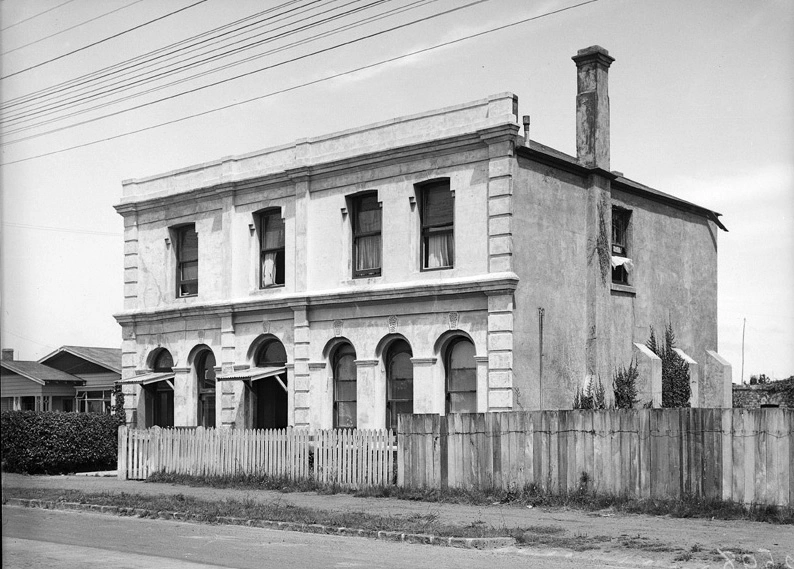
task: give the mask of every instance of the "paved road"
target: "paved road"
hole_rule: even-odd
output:
[[[58,511],[12,507],[2,507],[3,567],[47,569],[54,568],[81,569],[87,566],[102,566],[117,569],[206,569],[212,567],[232,567],[241,569],[358,567],[375,568],[482,568],[495,569],[520,567],[525,568],[572,569],[588,567],[623,568],[648,567],[640,558],[633,562],[622,559],[594,558],[592,554],[556,554],[546,551],[512,548],[490,551],[481,551],[385,542],[370,539],[329,536],[234,526],[220,526],[114,516],[72,511]]]

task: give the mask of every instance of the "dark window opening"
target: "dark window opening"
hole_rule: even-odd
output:
[[[421,186],[421,216],[422,250],[422,270],[450,268],[454,266],[454,198],[448,181],[440,181]]]
[[[207,349],[198,356],[196,366],[196,373],[198,385],[198,425],[207,428],[214,428],[216,424],[216,374],[215,370],[216,360],[213,353]]]
[[[625,209],[614,207],[612,210],[612,228],[611,255],[614,257],[629,258],[628,236],[631,211]],[[613,263],[612,272],[612,283],[627,285],[629,284],[628,272],[625,263],[617,265]]]
[[[381,272],[381,254],[382,250],[381,233],[381,209],[375,193],[370,193],[363,195],[357,196],[352,199],[353,251],[354,268],[353,272],[355,277],[379,276]]]
[[[470,341],[463,339],[458,339],[453,342],[447,350],[445,366],[446,376],[446,413],[476,413],[477,382],[476,365],[474,358],[475,354],[474,346]]]
[[[283,286],[285,282],[285,225],[279,210],[260,213],[258,217],[258,225],[260,248],[260,288]]]
[[[355,349],[349,344],[344,344],[334,352],[333,362],[334,397],[333,422],[334,428],[356,428],[357,422],[357,371],[355,362],[356,356]]]
[[[264,429],[279,429],[288,427],[288,398],[286,390],[287,384],[287,373],[283,372],[276,376],[260,379],[253,382],[253,392],[255,399],[254,410],[254,422],[255,428]],[[261,347],[257,353],[255,363],[257,367],[269,368],[286,366],[287,356],[283,343],[273,340]]]
[[[174,364],[172,356],[168,350],[162,349],[157,355],[155,359],[153,367],[153,371],[158,372],[171,372]]]
[[[386,359],[387,375],[386,428],[396,430],[398,425],[398,415],[404,413],[413,413],[413,365],[411,361],[412,351],[408,343],[403,340],[395,341],[388,351]]]
[[[195,228],[195,224],[187,225],[176,230],[177,279],[177,293],[179,297],[196,296],[198,293],[198,238]]]

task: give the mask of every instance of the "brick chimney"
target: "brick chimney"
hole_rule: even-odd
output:
[[[591,168],[600,168],[606,171],[610,171],[610,118],[608,88],[608,70],[614,58],[609,55],[607,50],[596,45],[578,51],[577,55],[572,58],[577,67],[576,131],[577,160],[585,166]]]
[[[1,350],[1,354],[0,359],[3,361],[13,361],[14,359],[14,350],[12,349],[4,348]]]

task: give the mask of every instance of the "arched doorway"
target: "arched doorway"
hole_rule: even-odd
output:
[[[195,359],[195,366],[198,396],[197,425],[207,428],[214,428],[216,425],[216,374],[215,370],[216,360],[212,350],[202,350]]]
[[[286,370],[278,374],[254,381],[252,389],[256,399],[254,415],[254,427],[260,429],[269,429],[284,428],[288,426],[288,413],[287,378]],[[283,344],[277,340],[271,340],[260,347],[256,354],[255,361],[255,366],[259,368],[284,368],[287,361],[287,355]]]
[[[385,359],[386,371],[386,428],[397,430],[397,416],[402,413],[413,413],[413,365],[411,361],[412,353],[410,345],[404,340],[400,339],[393,342],[387,350]]]
[[[333,365],[334,400],[333,407],[333,428],[356,428],[357,422],[357,370],[355,362],[356,353],[352,345],[345,343],[338,346],[334,351],[332,359]]]
[[[445,379],[446,397],[445,410],[446,414],[455,413],[475,413],[477,405],[477,375],[474,344],[466,338],[456,338],[451,341],[446,350],[445,359]]]
[[[173,385],[166,376],[163,380],[150,383],[145,386],[146,400],[146,426],[174,427],[174,394]],[[173,359],[169,351],[161,348],[155,355],[151,369],[156,373],[171,374],[170,380],[173,380]]]

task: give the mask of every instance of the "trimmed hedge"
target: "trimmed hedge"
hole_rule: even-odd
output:
[[[35,474],[60,474],[73,472],[115,469],[117,464],[117,438],[118,420],[115,416],[100,414],[22,411],[11,411],[0,414],[0,437],[2,449],[2,471]]]

